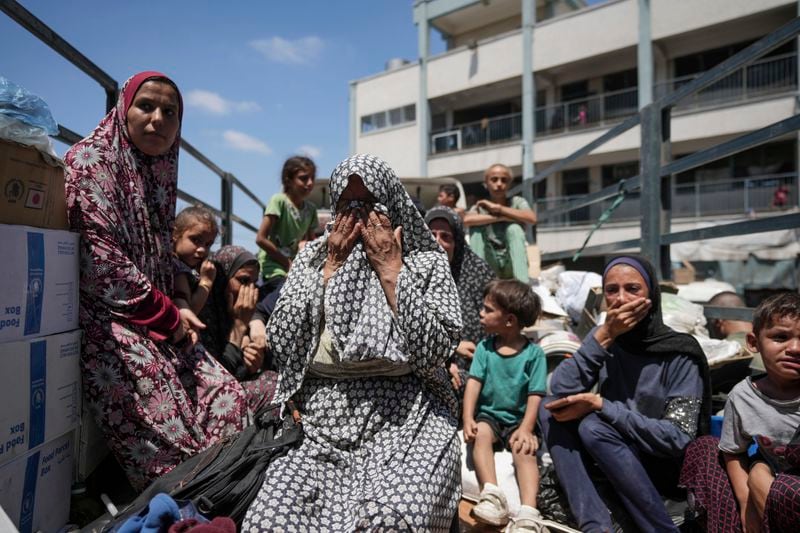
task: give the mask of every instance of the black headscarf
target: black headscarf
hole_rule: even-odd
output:
[[[665,356],[679,354],[688,356],[697,364],[703,384],[703,398],[698,423],[698,431],[700,435],[708,434],[710,429],[711,403],[711,391],[708,364],[706,356],[696,339],[688,334],[676,332],[663,323],[661,307],[661,292],[653,265],[641,255],[624,255],[612,259],[605,267],[603,277],[603,286],[608,271],[619,263],[633,267],[642,274],[648,286],[652,306],[647,316],[628,332],[617,337],[614,342],[630,354],[643,353]]]
[[[241,246],[226,245],[215,253],[212,260],[216,268],[216,275],[206,304],[202,310],[199,317],[206,326],[200,333],[202,343],[215,357],[220,358],[225,350],[233,323],[233,319],[229,314],[227,306],[226,291],[229,281],[241,267],[251,264],[258,266],[257,257]]]

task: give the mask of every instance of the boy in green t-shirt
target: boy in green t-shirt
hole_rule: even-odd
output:
[[[313,238],[318,225],[316,205],[306,200],[313,189],[316,170],[316,166],[310,158],[303,156],[294,156],[285,161],[282,171],[283,192],[271,197],[265,210],[264,217],[256,237],[256,243],[261,249],[258,254],[258,258],[263,284],[260,290],[261,303],[258,310],[266,318],[271,314],[292,262],[299,250],[300,244]]]
[[[542,348],[530,342],[522,333],[522,328],[534,324],[541,311],[541,301],[528,285],[517,280],[495,280],[487,285],[480,317],[481,325],[490,336],[479,343],[474,355],[464,396],[463,421],[465,442],[472,444],[472,455],[478,480],[482,489],[479,501],[472,512],[480,521],[497,526],[505,525],[509,521],[507,500],[497,484],[494,460],[494,444],[499,442],[512,452],[520,493],[521,509],[509,531],[540,531],[544,523],[537,507],[539,477],[536,456],[538,442],[534,433],[539,405],[546,392],[546,360]]]
[[[507,192],[513,180],[510,168],[501,164],[494,164],[486,170],[484,183],[491,198],[479,200],[464,217],[464,225],[470,228],[470,246],[474,252],[488,263],[499,278],[506,279],[515,278],[526,283],[529,281],[527,247],[524,224],[536,224],[537,220],[536,215],[526,200],[520,196],[507,197]]]

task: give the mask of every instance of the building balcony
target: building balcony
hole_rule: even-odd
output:
[[[700,181],[687,184],[674,184],[672,188],[672,218],[695,218],[775,212],[800,205],[798,201],[798,174],[793,172],[704,182]],[[583,226],[594,223],[603,211],[611,205],[613,198],[595,205],[587,206],[553,218],[542,219],[539,223],[540,228]],[[628,195],[622,204],[611,215],[610,222],[629,222],[641,219],[640,193],[633,193]],[[583,195],[561,197],[553,197],[538,199],[534,205],[538,213],[563,205],[567,201],[581,199]]]
[[[725,78],[681,101],[676,108],[676,112],[719,106],[797,91],[797,53],[789,53],[784,55],[766,58],[735,71]],[[536,108],[535,113],[536,138],[578,132],[592,128],[611,126],[638,112],[638,87],[617,91],[603,93]],[[522,136],[522,112],[486,118],[479,121],[455,125],[450,128],[433,132],[431,136],[430,153],[437,154],[460,151],[520,140]],[[654,86],[654,96],[658,98],[678,89],[703,73],[664,80]]]

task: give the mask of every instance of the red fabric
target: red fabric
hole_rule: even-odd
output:
[[[159,78],[170,79],[163,73],[156,71],[145,71],[135,75],[128,81],[126,89],[122,95],[123,103],[123,110],[122,108],[123,117],[126,116],[135,96],[142,84],[152,78]],[[179,103],[179,118],[182,119],[182,114],[183,108],[182,97],[180,91],[176,91],[178,95]]]
[[[169,298],[162,292],[154,287],[152,287],[150,292],[140,304],[129,319],[131,323],[148,328],[150,337],[157,341],[162,341],[168,338],[177,330],[180,320],[179,310]]]
[[[716,437],[704,436],[694,441],[687,447],[680,477],[680,484],[686,488],[694,502],[693,506],[699,522],[708,533],[741,533],[742,529],[741,520],[737,503],[723,463],[723,459],[718,448],[719,441]]]
[[[196,518],[191,518],[178,521],[169,528],[169,533],[185,533],[190,531],[193,533],[236,533],[236,524],[231,518],[225,517],[216,517],[209,523],[200,523]]]

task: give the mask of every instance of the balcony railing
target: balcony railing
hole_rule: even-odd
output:
[[[757,61],[732,73],[719,81],[679,102],[677,108],[693,108],[716,105],[794,91],[797,87],[797,53],[790,53]],[[535,112],[536,136],[544,136],[613,124],[638,112],[638,87],[604,93],[537,108]],[[435,132],[431,135],[431,153],[435,154],[460,150],[520,139],[522,135],[522,113],[515,113],[469,123],[456,125],[449,129]],[[654,86],[655,97],[659,98],[678,89],[703,73],[663,81]]]
[[[800,205],[798,201],[798,179],[796,173],[781,173],[754,177],[738,178],[721,181],[700,181],[690,184],[672,185],[672,218],[678,218],[760,213],[781,210]],[[610,199],[598,204],[577,209],[559,217],[546,219],[540,222],[539,227],[561,227],[593,223],[614,199]],[[637,221],[641,219],[641,210],[639,193],[631,193],[612,215],[610,221],[614,222]],[[536,210],[547,210],[581,197],[575,196],[542,198],[536,201]]]
[[[433,134],[431,138],[431,147],[432,153],[438,153],[454,151],[520,139],[522,135],[522,113],[516,113],[459,125],[446,131]]]
[[[738,70],[726,77],[684,99],[678,103],[678,108],[686,108],[706,106],[733,101],[744,100],[794,90],[797,86],[797,56],[795,52],[783,55],[762,59]],[[672,79],[655,85],[655,97],[659,98],[676,90],[700,76],[702,72],[694,75]]]

